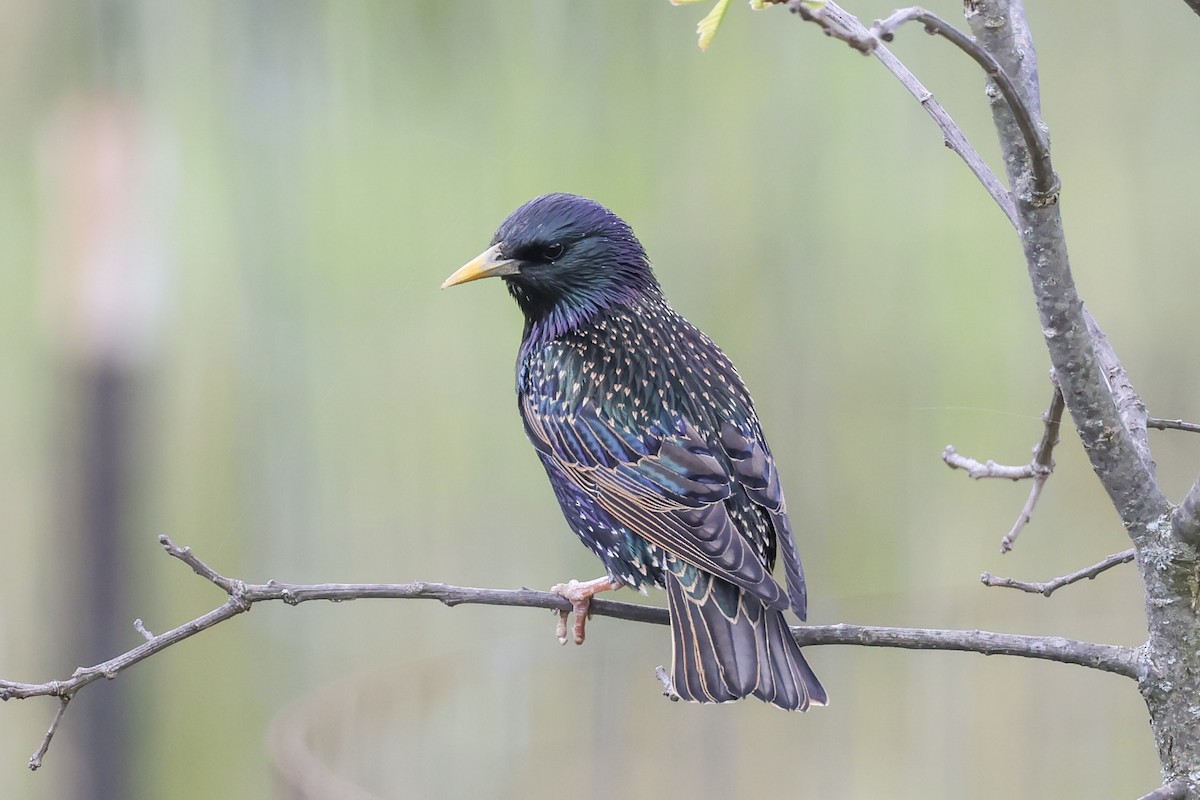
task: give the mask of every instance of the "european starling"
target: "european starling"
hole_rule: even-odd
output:
[[[443,288],[486,277],[501,276],[526,317],[516,366],[518,405],[526,432],[546,470],[569,526],[606,567],[605,578],[553,587],[574,603],[576,641],[582,643],[590,596],[606,589],[655,585],[668,591],[673,650],[672,684],[679,698],[700,702],[724,702],[752,695],[789,711],[826,703],[827,695],[790,634],[783,612],[789,606],[802,621],[806,615],[805,583],[776,470],[751,399],[732,363],[714,342],[669,306],[652,271],[647,255],[626,222],[598,203],[570,194],[548,194],[527,202],[503,222],[487,250],[446,279]],[[770,574],[778,552],[783,557],[787,593]]]

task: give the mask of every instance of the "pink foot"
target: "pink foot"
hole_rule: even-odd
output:
[[[566,583],[551,587],[551,591],[560,595],[572,603],[572,611],[558,611],[560,617],[556,629],[556,635],[560,644],[565,645],[567,641],[567,617],[573,612],[575,616],[573,636],[576,645],[584,644],[586,622],[590,615],[590,601],[595,594],[619,588],[624,584],[608,576],[585,582],[580,582],[573,579]]]

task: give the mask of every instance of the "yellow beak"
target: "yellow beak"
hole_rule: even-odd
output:
[[[505,258],[500,252],[501,244],[496,244],[457,270],[444,281],[441,288],[445,289],[455,285],[490,277],[514,274],[518,272],[518,262],[512,259]]]

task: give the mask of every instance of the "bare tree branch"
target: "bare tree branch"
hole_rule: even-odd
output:
[[[1059,205],[1040,203],[1035,195],[1014,188],[1021,240],[1046,346],[1067,406],[1093,468],[1133,542],[1145,591],[1148,640],[1144,648],[1147,671],[1138,685],[1147,706],[1165,781],[1186,780],[1189,794],[1200,794],[1200,737],[1196,734],[1194,706],[1185,699],[1200,694],[1200,671],[1197,667],[1196,589],[1197,512],[1200,508],[1200,478],[1176,513],[1159,486],[1145,441],[1144,414],[1125,376],[1113,383],[1115,355],[1092,326],[1073,282]],[[1039,108],[1036,51],[1021,0],[968,0],[966,17],[981,46],[994,54],[1032,109]],[[1008,103],[993,102],[992,110],[1010,185],[1017,188],[1030,183],[1030,156]]]
[[[101,678],[112,679],[131,666],[171,646],[248,610],[254,603],[277,600],[292,605],[315,600],[342,601],[360,599],[434,599],[448,606],[472,604],[541,608],[558,611],[571,610],[571,602],[557,594],[527,589],[509,590],[474,588],[422,582],[399,584],[290,584],[271,581],[264,584],[251,584],[221,575],[195,556],[190,549],[177,547],[164,535],[159,540],[168,554],[190,566],[194,572],[223,590],[229,599],[217,608],[174,629],[149,638],[137,647],[95,666],[77,669],[70,678],[37,684],[0,680],[0,701],[53,695],[62,702],[41,746],[30,761],[30,768],[37,769],[59,724],[68,701],[84,687]],[[1059,637],[1030,636],[977,631],[892,628],[838,624],[827,626],[797,626],[791,631],[800,645],[852,645],[929,650],[950,650],[1050,660],[1098,669],[1138,680],[1143,671],[1139,651],[1123,646],[1076,641]],[[666,609],[596,598],[589,606],[593,615],[664,625],[670,620]]]
[[[1097,352],[1100,348],[1074,284],[1058,204],[1045,202],[1036,189],[1032,192],[1015,191],[1022,242],[1045,341],[1057,380],[1091,463],[1135,543],[1158,520],[1164,519],[1170,507],[1122,415]],[[1036,54],[1021,3],[1016,0],[972,0],[967,7],[967,19],[981,46],[993,55],[1022,97],[1024,106],[1036,114],[1040,106]],[[992,107],[1010,184],[1016,188],[1036,182],[1038,154],[1031,158],[1022,122],[998,89]]]
[[[1000,548],[1000,553],[1006,553],[1012,550],[1016,540],[1023,529],[1031,520],[1033,511],[1039,499],[1046,482],[1051,473],[1048,468],[1034,476],[1029,494],[1017,518],[1010,529],[1002,538]]]
[[[1034,458],[1032,462],[1048,471],[1052,471],[1054,464],[1052,457],[1053,449],[1058,445],[1062,416],[1065,406],[1062,390],[1056,385],[1046,412],[1042,416],[1044,427],[1043,435],[1040,441],[1033,449]]]
[[[972,479],[993,478],[1003,478],[1014,480],[1031,478],[1033,482],[1027,499],[1013,525],[1001,540],[1001,553],[1008,552],[1023,529],[1030,521],[1034,509],[1048,477],[1052,474],[1054,466],[1052,455],[1053,449],[1058,443],[1064,404],[1061,390],[1056,387],[1048,408],[1042,415],[1044,426],[1042,439],[1033,449],[1033,458],[1028,464],[1017,466],[1000,465],[991,460],[982,463],[958,453],[953,446],[948,445],[942,455],[943,461],[953,469],[963,469]]]
[[[944,462],[953,469],[963,469],[972,479],[997,478],[1016,480],[1035,478],[1041,474],[1049,474],[1053,468],[1052,452],[1058,441],[1063,409],[1063,400],[1061,392],[1056,388],[1049,406],[1042,416],[1044,427],[1043,436],[1037,445],[1032,450],[1034,457],[1028,464],[1014,466],[1000,465],[991,460],[982,463],[972,458],[961,455],[952,445],[947,445],[942,456]]]
[[[1181,780],[1177,780],[1164,785],[1141,797],[1139,800],[1185,800],[1188,796],[1188,791],[1187,784]]]
[[[1001,465],[990,459],[984,463],[973,458],[959,454],[953,445],[947,445],[942,454],[943,461],[953,469],[964,470],[970,478],[977,480],[990,478],[1010,480],[1014,481],[1032,478],[1037,474],[1037,469],[1033,463],[1018,465]]]
[[[1085,579],[1093,579],[1100,574],[1118,565],[1134,561],[1135,551],[1132,548],[1109,556],[1098,563],[1072,573],[1044,582],[1026,582],[1007,577],[998,577],[985,572],[979,578],[985,586],[1017,589],[1025,592],[1040,594],[1047,597],[1060,588]]]
[[[1200,433],[1200,424],[1185,421],[1181,419],[1167,419],[1148,417],[1146,421],[1146,427],[1161,430],[1178,430],[1186,432]]]
[[[1117,407],[1117,399],[1099,371],[1097,350],[1111,349],[1099,344],[1077,293],[1069,268],[1060,215],[1055,202],[1057,181],[1046,178],[1049,154],[1038,118],[1040,106],[1035,53],[1020,4],[978,1],[968,5],[967,16],[979,40],[954,41],[981,64],[992,58],[1003,77],[996,80],[989,65],[985,70],[993,82],[994,111],[1011,186],[1033,185],[1020,196],[1025,205],[1019,225],[1051,360],[1064,377],[1067,402],[1094,467],[1132,533],[1166,514],[1168,507],[1136,436]],[[886,29],[911,20],[926,22],[919,9],[903,9],[869,30],[835,2],[826,2],[821,9],[812,9],[797,0],[787,2],[789,10],[863,52],[875,52]],[[937,120],[944,131],[961,133],[949,117]],[[930,21],[941,36],[952,28],[933,17]],[[1104,368],[1107,373],[1119,364],[1114,355]],[[1005,205],[986,180],[985,185],[1004,209]],[[1038,135],[1029,136],[1029,117]],[[1130,449],[1141,464],[1132,464]],[[982,63],[974,50],[985,53]],[[1034,175],[1025,179],[1026,166]]]
[[[945,38],[977,62],[1013,109],[1014,117],[1021,130],[1027,147],[1033,158],[1032,163],[1034,174],[1033,195],[1038,202],[1049,204],[1056,202],[1059,183],[1051,167],[1049,148],[1032,111],[1025,103],[1018,89],[991,53],[936,15],[920,7],[914,7],[898,10],[884,20],[876,20],[870,29],[859,30],[861,23],[834,2],[828,2],[819,8],[810,8],[801,0],[789,0],[788,8],[802,19],[820,25],[826,34],[844,41],[864,54],[870,53],[883,42],[890,42],[899,28],[909,22],[921,22],[928,33]]]
[[[1043,415],[1044,430],[1042,439],[1034,449],[1034,457],[1030,465],[1034,471],[1030,492],[1023,507],[1012,527],[1002,539],[1000,548],[1002,553],[1010,551],[1023,528],[1030,522],[1032,514],[1047,480],[1052,473],[1054,466],[1052,455],[1053,449],[1058,443],[1062,416],[1064,409],[1064,400],[1061,390],[1056,386],[1049,407]]]
[[[1047,176],[1049,153],[1038,117],[1040,110],[1035,51],[1020,3],[978,1],[968,4],[967,15],[979,40],[962,37],[954,41],[982,65],[991,60],[999,71],[994,74],[991,64],[984,68],[992,82],[993,108],[1011,186],[1032,186],[1020,195],[1025,206],[1018,225],[1052,362],[1061,373],[1067,402],[1093,466],[1132,534],[1166,514],[1169,507],[1158,486],[1134,420],[1117,408],[1119,400],[1099,372],[1111,373],[1121,365],[1094,324],[1078,296],[1069,267],[1059,211],[1056,204],[1057,181]],[[787,2],[789,10],[863,52],[879,51],[882,36],[907,21],[928,21],[943,37],[952,28],[920,9],[903,9],[869,29],[833,1],[813,10],[797,0]],[[938,120],[949,144],[962,136],[954,122],[947,117]],[[881,57],[881,61],[921,99],[899,71]],[[1006,204],[985,179],[983,183],[1007,214]],[[960,154],[975,151],[966,143]],[[1121,385],[1129,385],[1121,369]],[[1131,463],[1135,453],[1140,465]],[[1030,135],[1031,118],[1035,135]]]
[[[873,42],[867,50],[897,79],[921,105],[942,131],[945,145],[960,157],[1015,227],[1017,222],[1013,200],[1008,189],[989,167],[933,94],[920,82],[912,72],[853,15],[834,3],[827,3],[821,11],[819,22],[828,34],[849,42]],[[810,10],[796,12],[802,17]],[[830,28],[840,31],[841,35],[830,32]]]
[[[962,131],[931,92],[927,89],[887,47],[879,45],[871,52],[884,67],[893,74],[921,105],[942,131],[945,146],[958,155],[997,204],[1013,226],[1017,225],[1016,211],[1011,194],[970,143]]]
[[[28,768],[32,771],[39,769],[53,737],[57,730],[65,714],[71,696],[61,696],[58,708],[41,743],[28,762]]]
[[[1092,466],[1135,546],[1139,570],[1146,590],[1148,642],[1142,649],[1146,667],[1138,686],[1147,704],[1163,770],[1166,796],[1176,796],[1180,780],[1185,794],[1200,796],[1200,736],[1196,736],[1194,706],[1185,699],[1200,694],[1200,630],[1195,626],[1200,590],[1200,477],[1177,510],[1173,509],[1158,484],[1146,434],[1148,416],[1118,358],[1079,297],[1070,268],[1057,191],[1042,123],[1036,49],[1021,0],[964,0],[964,11],[977,46],[994,57],[999,70],[986,69],[990,77],[986,86],[1016,213],[1015,227],[1021,241],[1047,350],[1065,401]],[[876,46],[867,40],[882,38],[884,23],[879,23],[867,37],[841,21],[841,9],[828,2],[819,13],[793,0],[787,4],[792,11],[865,52]],[[898,12],[888,25],[920,18],[919,9]],[[1039,135],[1031,138],[1026,111]],[[1197,0],[1185,0],[1199,12]]]
[[[800,646],[836,644],[923,650],[948,650],[979,653],[985,655],[1006,655],[1048,660],[1088,667],[1136,679],[1141,675],[1142,669],[1138,650],[1115,645],[1084,642],[1064,638],[957,630],[890,628],[838,624],[829,626],[799,626],[791,629],[795,639]]]
[[[897,29],[909,21],[921,22],[928,33],[944,37],[974,60],[995,84],[1005,99],[1023,135],[1025,145],[1030,152],[1033,171],[1033,200],[1039,204],[1052,204],[1057,202],[1059,183],[1051,165],[1049,147],[1033,112],[1011,79],[994,56],[971,37],[959,31],[936,15],[918,7],[896,11],[884,21],[878,21],[871,27],[881,40],[891,41]]]

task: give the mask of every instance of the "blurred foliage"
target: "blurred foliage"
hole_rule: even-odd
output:
[[[227,574],[260,581],[433,581],[532,587],[598,574],[596,561],[569,535],[514,411],[512,368],[520,328],[518,311],[496,283],[439,293],[440,280],[484,247],[504,215],[536,193],[567,190],[597,198],[625,217],[644,240],[672,303],[725,347],[753,390],[782,472],[810,581],[811,621],[1000,629],[1135,644],[1143,637],[1140,585],[1130,568],[1043,599],[979,586],[980,571],[1043,580],[1125,548],[1126,538],[1070,432],[1033,523],[1008,557],[997,552],[1027,487],[966,481],[938,459],[947,442],[978,458],[1026,461],[1050,393],[1046,360],[1019,250],[1005,220],[886,71],[777,9],[727,15],[718,46],[700,55],[686,13],[665,3],[288,1],[6,0],[0,3],[0,341],[0,676],[39,681],[71,672],[63,631],[73,614],[71,514],[61,507],[75,424],[71,369],[92,356],[85,307],[71,297],[73,232],[91,218],[86,197],[72,212],[64,145],[97,107],[121,119],[144,293],[127,358],[137,382],[138,462],[127,571],[107,578],[131,591],[130,610],[158,632],[211,608],[221,596],[157,550],[154,535],[164,531]],[[751,703],[703,709],[664,702],[652,671],[671,656],[665,630],[597,619],[585,648],[558,648],[550,614],[367,601],[349,606],[262,607],[123,674],[139,727],[131,771],[144,798],[283,795],[277,771],[335,795],[543,797],[569,784],[580,795],[889,797],[1136,796],[1158,783],[1157,761],[1140,698],[1131,682],[1061,665],[955,655],[826,648],[810,654],[833,705],[800,717]],[[1200,103],[1178,56],[1191,51],[1199,22],[1182,2],[1108,3],[1084,20],[1070,3],[1030,7],[1077,281],[1155,415],[1200,417],[1193,231]],[[83,742],[68,717],[41,773],[23,769],[53,711],[49,700],[0,707],[0,797],[72,797]],[[911,31],[894,45],[994,163],[993,137],[978,71],[951,48]],[[1200,439],[1151,432],[1164,487],[1176,498],[1194,478]],[[893,8],[872,0],[850,6],[868,21]]]

